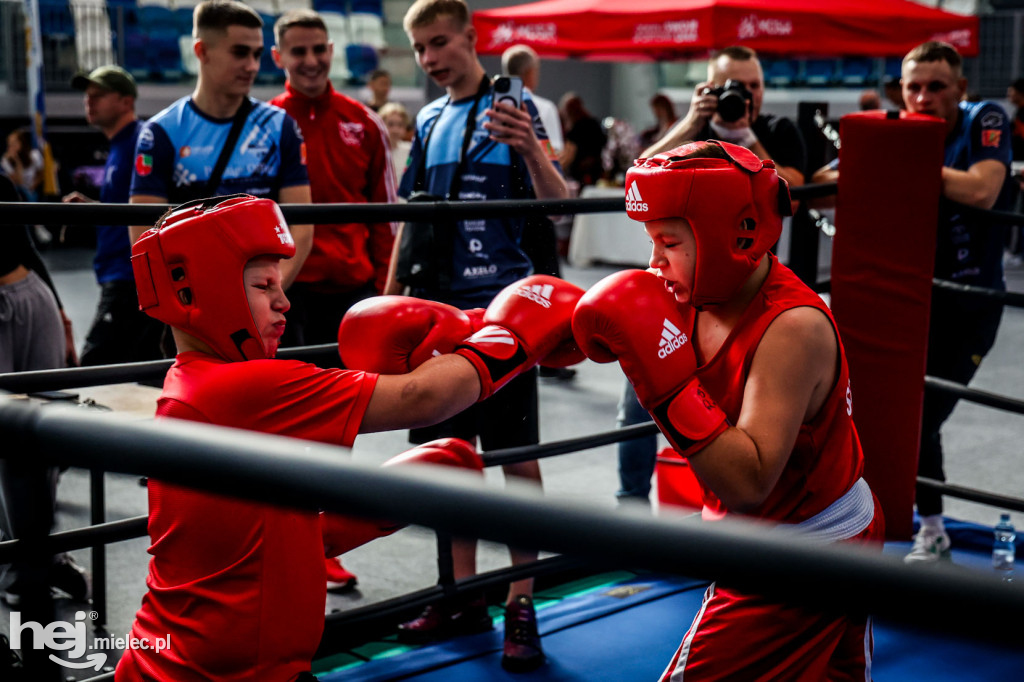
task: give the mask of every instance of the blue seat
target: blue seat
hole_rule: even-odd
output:
[[[767,58],[762,60],[765,82],[774,86],[789,86],[797,83],[799,71],[797,60],[786,58]]]
[[[41,38],[46,39],[57,40],[74,36],[75,32],[74,22],[68,1],[56,2],[49,0],[39,1],[40,25]]]
[[[884,76],[886,79],[891,78],[900,79],[902,74],[902,59],[898,57],[890,57],[885,59],[884,72]]]
[[[332,12],[340,14],[344,16],[348,14],[348,3],[344,0],[313,0],[313,9],[319,13],[326,12]]]
[[[283,83],[285,79],[285,73],[274,63],[271,48],[275,43],[273,27],[278,17],[261,14],[264,23],[263,27],[264,49],[262,54],[259,74],[257,76],[257,80],[262,83]]]
[[[806,85],[811,86],[827,86],[833,84],[836,80],[836,61],[832,59],[809,59],[805,61],[803,80]]]
[[[368,45],[349,44],[345,47],[347,63],[350,74],[350,81],[354,83],[365,83],[367,76],[379,66],[379,58],[376,49]]]
[[[842,60],[840,74],[840,80],[845,85],[862,85],[873,79],[874,65],[874,59],[867,57],[847,57]]]

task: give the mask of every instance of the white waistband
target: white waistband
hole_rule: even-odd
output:
[[[850,489],[828,507],[814,516],[793,526],[803,531],[814,539],[824,542],[833,542],[854,537],[867,528],[874,518],[874,500],[869,485],[863,478],[859,478]]]

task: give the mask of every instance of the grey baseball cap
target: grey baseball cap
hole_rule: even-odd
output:
[[[72,79],[71,84],[75,89],[85,91],[90,84],[128,96],[137,97],[138,93],[137,87],[133,77],[126,71],[117,65],[109,65],[99,67],[87,74],[82,73],[77,75]]]

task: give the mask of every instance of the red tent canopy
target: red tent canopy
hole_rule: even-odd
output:
[[[667,60],[704,55],[710,50],[740,43],[766,54],[812,56],[901,56],[925,40],[941,40],[951,43],[966,57],[978,53],[978,17],[951,13],[906,0],[635,0],[546,0],[516,6],[475,12],[473,22],[479,34],[478,51],[483,54],[499,54],[513,44],[528,44],[544,57],[636,61]]]

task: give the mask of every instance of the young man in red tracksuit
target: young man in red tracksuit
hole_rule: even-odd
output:
[[[322,18],[312,10],[296,10],[283,14],[274,25],[276,45],[271,49],[276,64],[286,72],[285,92],[269,102],[284,109],[298,124],[303,134],[313,202],[319,203],[391,203],[397,201],[388,134],[380,119],[361,103],[335,91],[329,79],[334,47]],[[391,222],[315,225],[311,251],[287,295],[292,303],[284,345],[308,345],[334,342],[341,317],[356,302],[384,291],[394,240],[394,230]],[[345,592],[354,588],[358,579],[335,558],[326,559],[327,588]]]
[[[396,201],[395,175],[391,165],[389,137],[381,120],[364,105],[334,90],[329,79],[334,47],[322,18],[313,10],[296,10],[281,15],[274,27],[276,45],[271,49],[276,64],[286,72],[285,92],[269,102],[285,110],[297,122],[304,139],[312,198],[314,203],[392,203]],[[311,251],[288,294],[292,304],[284,346],[334,342],[341,317],[353,303],[384,291],[394,239],[394,225],[386,221],[364,223],[316,224]]]
[[[789,212],[790,194],[770,161],[763,161],[747,149],[720,141],[692,143],[637,162],[626,177],[628,215],[643,224],[653,243],[650,271],[623,271],[600,281],[580,300],[572,320],[578,345],[592,359],[603,362],[618,360],[642,403],[678,452],[688,459],[702,486],[706,520],[734,514],[799,526],[825,540],[881,541],[883,528],[882,512],[862,475],[863,457],[853,420],[848,368],[835,324],[823,301],[767,251],[781,234],[781,217]],[[865,679],[870,677],[871,633],[869,620],[788,605],[713,582],[698,614],[661,680],[782,679]]]
[[[488,396],[571,337],[568,318],[582,291],[556,279],[548,308],[516,293],[537,285],[529,278],[507,289],[476,323],[452,306],[401,297],[385,297],[393,305],[401,305],[400,320],[387,320],[393,341],[387,348],[363,335],[361,357],[384,371],[416,360],[414,371],[386,376],[366,371],[323,369],[298,361],[274,360],[289,304],[283,292],[280,259],[293,257],[296,247],[276,203],[241,194],[185,204],[172,211],[134,244],[132,262],[142,310],[171,326],[179,353],[165,380],[156,415],[350,446],[358,433],[427,425],[444,419]],[[394,531],[396,526],[271,506],[149,479],[151,559],[146,593],[130,634],[143,645],[126,650],[114,677],[120,682],[142,680],[288,681],[309,679],[310,662],[322,634],[325,598],[323,559]],[[468,442],[445,438],[411,450],[390,463],[433,462],[480,470],[481,462]]]

